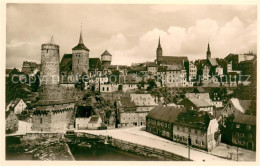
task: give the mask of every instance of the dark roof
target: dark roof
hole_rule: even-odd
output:
[[[64,54],[64,55],[60,63],[60,69],[61,73],[63,71],[72,71],[72,54]]]
[[[14,68],[9,74],[21,74],[21,73],[18,69]]]
[[[101,56],[105,55],[109,55],[112,56],[106,49],[101,55]]]
[[[241,106],[244,110],[248,110],[251,104],[251,100],[239,100],[239,102]]]
[[[93,115],[95,115],[95,114],[94,110],[92,106],[78,106],[77,110],[76,111],[75,117],[77,118],[78,117],[83,117],[88,118]]]
[[[98,116],[92,116],[90,119],[89,123],[97,123],[99,118]]]
[[[234,122],[243,124],[256,125],[256,116],[241,114],[239,114],[235,116]]]
[[[208,60],[212,67],[213,66],[217,66],[218,64],[215,58],[208,58]]]
[[[157,64],[154,62],[147,62],[146,65],[148,67],[157,67]]]
[[[211,118],[209,114],[202,112],[195,111],[189,110],[188,111],[182,112],[179,114],[175,122],[176,123],[181,125],[186,126],[197,128],[204,129],[206,130],[207,129]]]
[[[101,60],[98,58],[89,58],[89,70],[97,70],[95,69],[99,70],[102,70]]]
[[[6,118],[10,115],[11,111],[7,111],[6,110],[5,115]]]
[[[159,66],[158,68],[158,72],[166,72],[167,68],[167,66]]]
[[[6,69],[6,74],[10,74],[13,69]]]
[[[177,108],[173,106],[169,106],[161,107],[163,106],[158,106],[154,108],[148,113],[147,117],[154,119],[163,121],[168,122],[175,122],[177,118],[178,114],[184,111],[184,108]]]
[[[183,65],[183,62],[188,61],[188,58],[185,56],[178,56],[180,57],[174,56],[163,56],[162,58],[161,56],[160,64],[167,64],[169,65],[174,64],[179,65]]]
[[[121,96],[120,98],[120,102],[123,107],[134,107],[135,105],[136,104],[132,101],[130,96]]]
[[[89,51],[89,49],[82,43],[80,43],[71,50],[85,50]]]
[[[179,70],[183,70],[184,68],[184,66],[182,65],[178,65],[175,64],[168,66],[167,71],[172,71]]]

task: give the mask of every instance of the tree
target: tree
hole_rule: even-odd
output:
[[[153,90],[152,89],[157,87],[155,80],[151,79],[150,78],[147,82],[148,84],[147,91]]]

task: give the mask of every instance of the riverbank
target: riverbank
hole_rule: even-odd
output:
[[[19,156],[26,156],[25,158],[29,160],[75,160],[73,156],[70,151],[69,147],[67,146],[65,142],[62,141],[58,138],[52,138],[44,139],[46,138],[31,140],[23,140],[18,137],[13,136],[11,137],[7,137],[6,144],[6,160],[17,160],[17,158],[13,157],[14,155],[19,154],[23,154]]]

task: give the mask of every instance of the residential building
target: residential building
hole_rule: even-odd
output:
[[[148,114],[146,118],[146,131],[151,133],[165,138],[171,140],[173,140],[173,136],[175,131],[173,130],[174,124],[174,123],[176,120],[178,115],[185,110],[183,107],[178,108],[173,106],[158,106],[154,108],[148,113]]]
[[[231,98],[224,107],[223,111],[222,109],[221,118],[223,126],[225,123],[225,119],[229,116],[234,115],[235,117],[240,114],[245,114],[246,112],[249,108],[251,104],[251,100],[240,100],[236,98]]]
[[[212,115],[213,115],[213,105],[210,99],[209,98],[208,93],[207,96],[208,96],[207,98],[203,98],[202,95],[191,96],[187,98],[185,98],[182,102],[182,103],[186,109],[190,110],[206,112]]]
[[[130,96],[121,96],[117,102],[117,106],[118,118],[120,125],[120,127],[129,126],[140,126],[145,125],[145,118],[149,111],[137,111],[136,105],[134,101],[133,102]]]
[[[17,131],[19,127],[19,124],[18,119],[14,112],[15,111],[6,111],[5,114],[5,122],[6,126],[5,124],[6,128],[5,126],[6,133],[11,133]]]
[[[154,107],[158,106],[158,99],[154,97],[150,94],[130,94],[131,100],[132,101],[135,103],[136,109],[137,112],[148,111],[152,110]]]
[[[221,134],[220,136],[219,126],[217,120],[213,118],[209,114],[202,112],[196,112],[189,110],[184,112],[179,113],[179,114],[174,123],[173,132],[173,141],[181,143],[187,145],[188,138],[190,137],[191,141],[191,146],[197,148],[202,149],[208,151],[210,151],[220,144]]]
[[[75,114],[75,129],[81,130],[82,129],[88,129],[89,123],[92,116],[96,115],[96,114],[92,106],[78,106]]]
[[[37,62],[32,62],[24,61],[23,64],[22,68],[22,72],[30,76],[32,76],[36,75],[36,73],[40,71],[40,64],[35,63]]]
[[[170,65],[172,66],[168,66],[166,73],[166,77],[165,84],[166,87],[185,87],[186,85],[186,71],[183,65]]]
[[[21,114],[22,111],[26,111],[27,105],[23,100],[23,99],[18,98],[14,100],[9,103],[6,108],[6,111],[13,110],[15,114]]]
[[[232,145],[233,145],[250,150],[256,151],[256,116],[246,115],[240,114],[236,116],[233,122],[232,131]]]
[[[148,74],[155,75],[156,75],[157,71],[157,64],[154,62],[147,62],[146,65],[148,73]]]

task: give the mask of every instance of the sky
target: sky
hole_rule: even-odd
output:
[[[159,35],[160,37],[164,56],[187,56],[189,60],[202,59],[206,59],[206,51],[208,42],[210,43],[211,53],[213,58],[223,58],[230,53],[247,53],[250,51],[257,52],[257,10],[256,5],[167,5],[156,5],[146,4],[142,5],[96,4],[7,4],[6,19],[6,68],[12,68],[16,67],[21,69],[23,61],[31,61],[40,63],[41,55],[41,44],[49,42],[52,35],[56,44],[60,45],[60,59],[66,53],[71,53],[73,47],[77,45],[79,41],[79,36],[82,24],[83,39],[85,46],[90,49],[90,58],[95,57],[100,57],[103,52],[107,49],[112,55],[112,64],[125,65],[131,65],[131,63],[136,63],[155,60]]]

